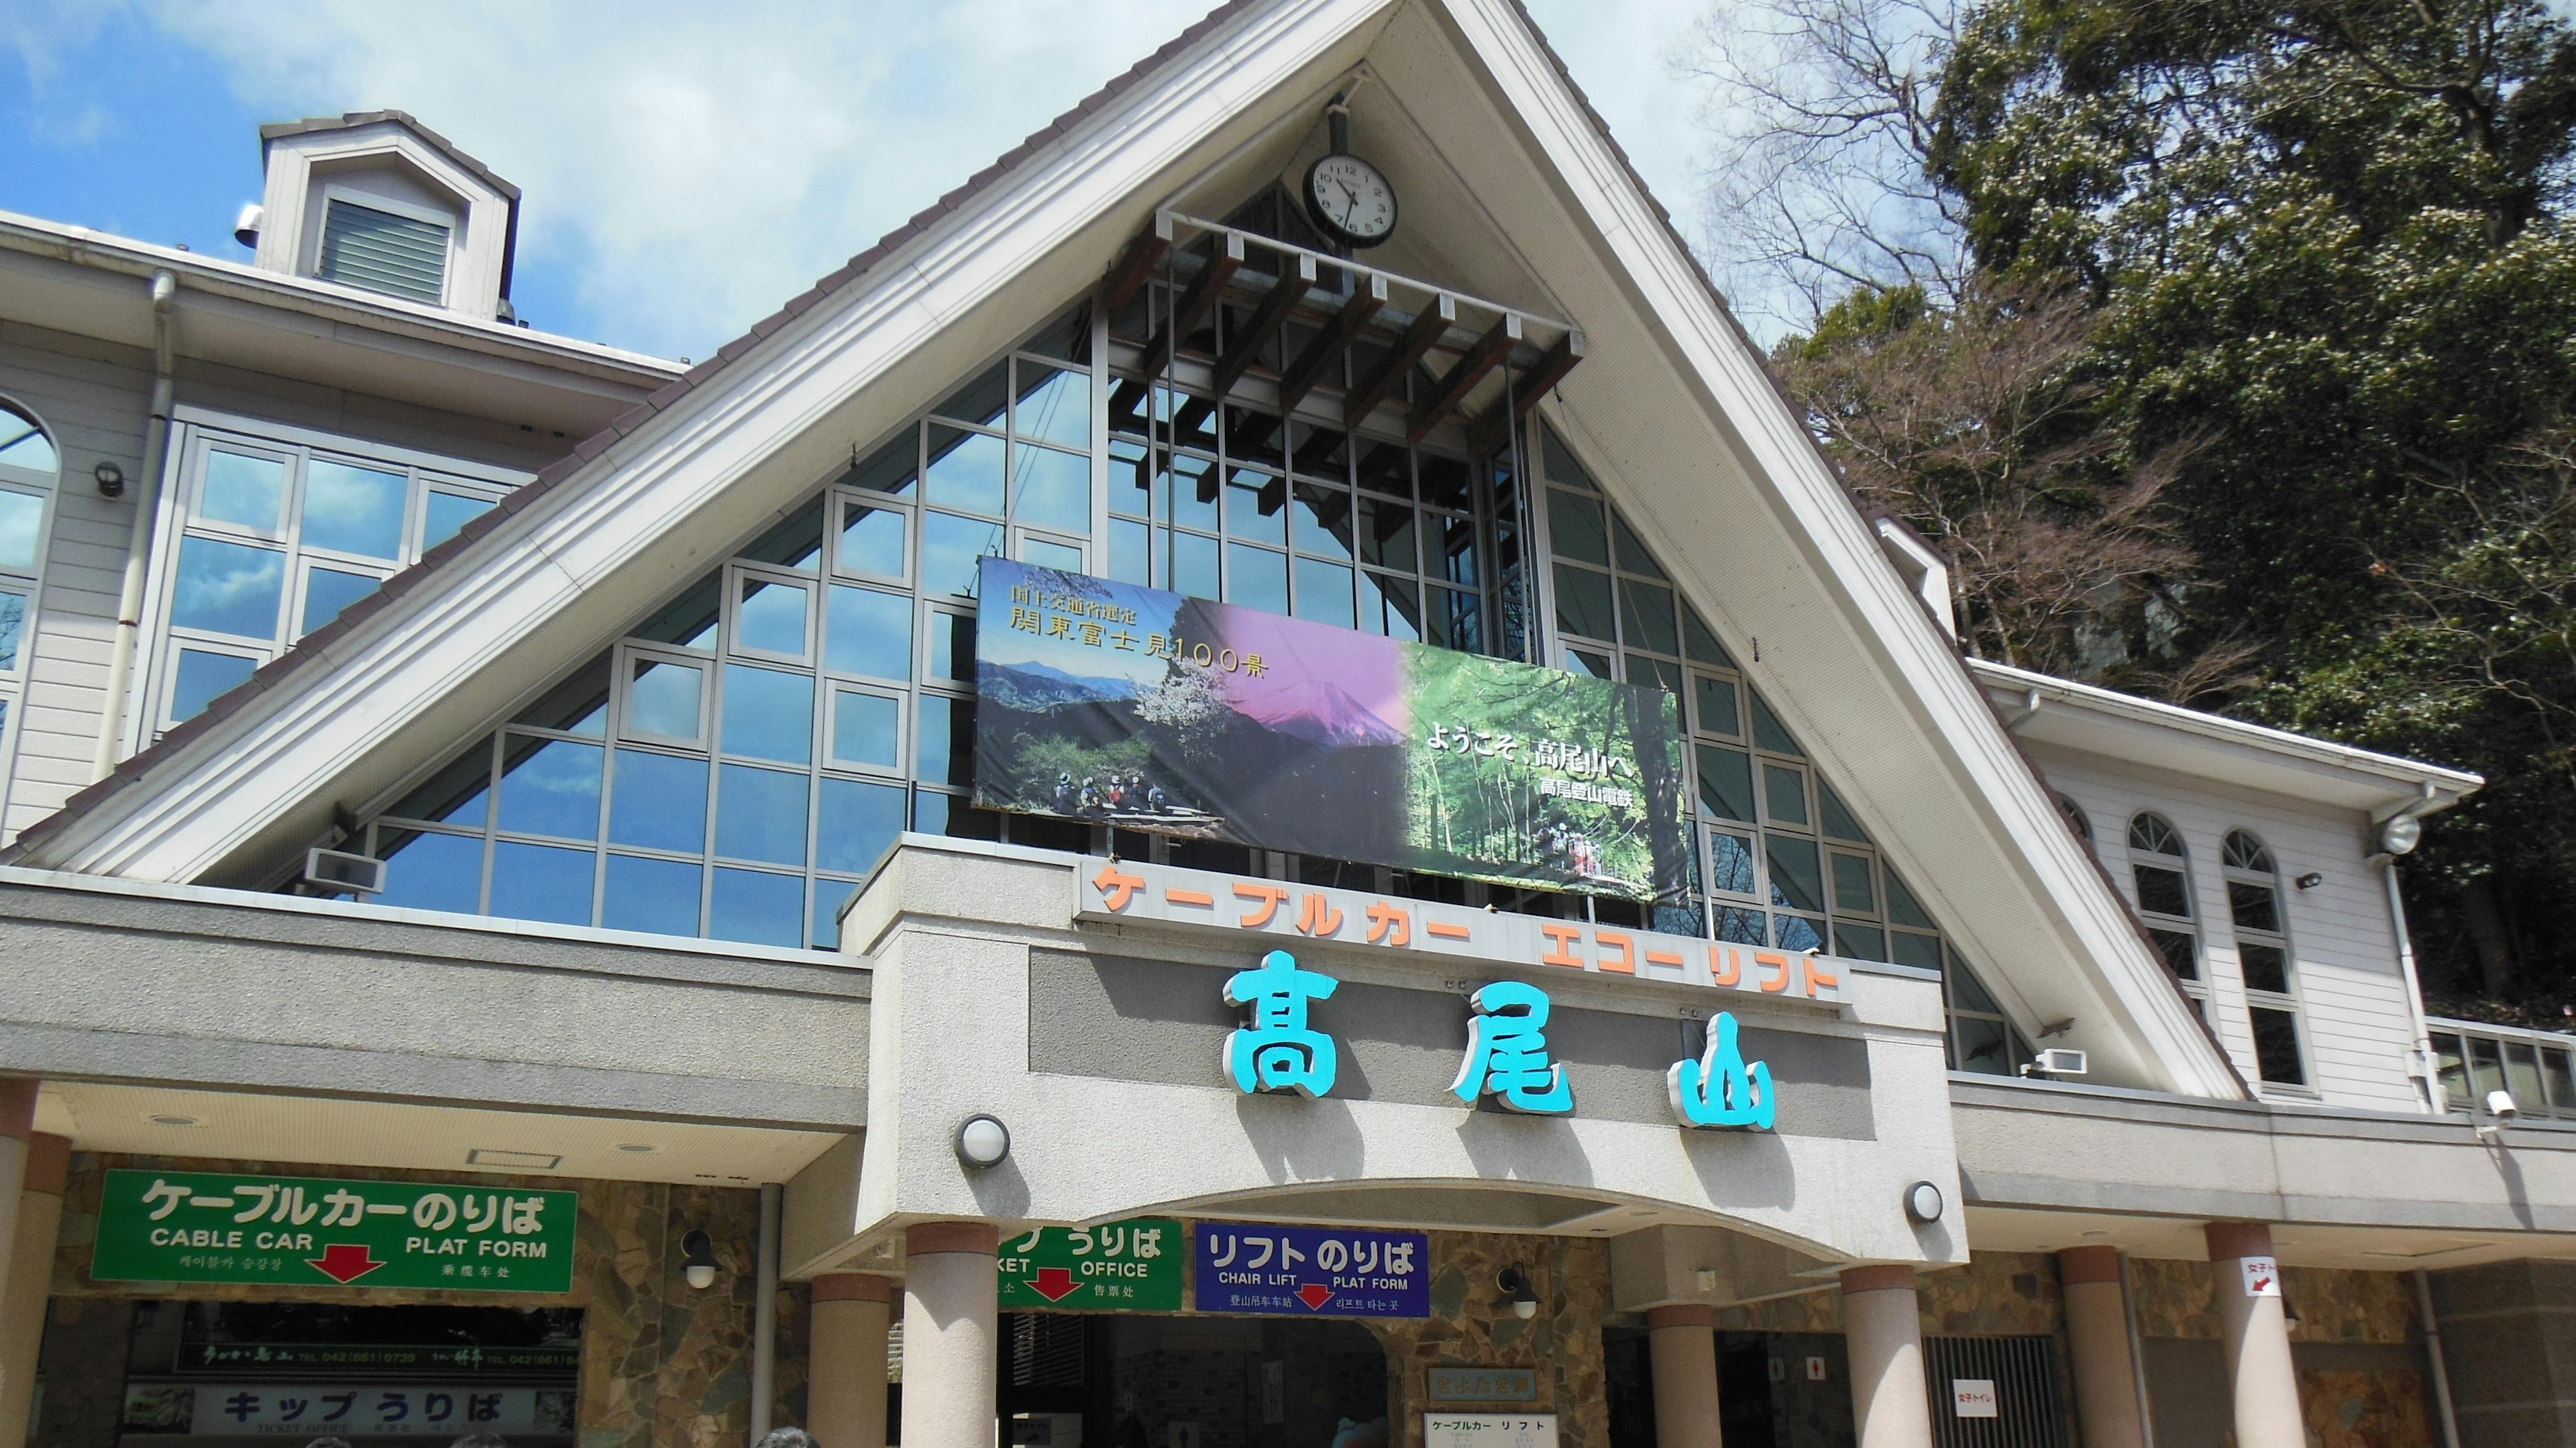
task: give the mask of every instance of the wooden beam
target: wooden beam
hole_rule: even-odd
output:
[[[1127,304],[1150,277],[1154,268],[1160,264],[1170,249],[1170,220],[1158,215],[1154,226],[1133,239],[1109,275],[1104,287],[1105,310],[1113,315]]]
[[[1387,279],[1373,274],[1365,277],[1320,334],[1311,341],[1285,373],[1280,388],[1280,413],[1284,418],[1320,383],[1329,364],[1338,359],[1363,328],[1385,305],[1390,295]]]
[[[1470,456],[1483,457],[1498,446],[1511,422],[1523,417],[1584,358],[1584,340],[1580,330],[1571,330],[1513,384],[1508,400],[1499,399],[1469,430]]]
[[[1245,241],[1239,233],[1225,233],[1222,246],[1206,263],[1179,302],[1173,316],[1149,340],[1144,355],[1147,368],[1159,371],[1167,359],[1173,340],[1189,336],[1245,261]]]
[[[1381,404],[1400,389],[1405,377],[1429,352],[1456,322],[1457,310],[1455,298],[1443,292],[1406,328],[1393,352],[1385,358],[1379,368],[1347,396],[1344,414],[1345,429],[1355,428]]]
[[[1317,262],[1311,256],[1299,255],[1293,272],[1281,276],[1237,336],[1231,338],[1214,371],[1214,388],[1220,398],[1226,395],[1249,367],[1259,351],[1282,328],[1295,305],[1315,286],[1319,275]]]
[[[1461,358],[1435,386],[1432,395],[1414,408],[1407,430],[1408,442],[1418,445],[1433,427],[1455,410],[1475,386],[1506,360],[1512,347],[1520,340],[1521,326],[1518,314],[1506,313]]]

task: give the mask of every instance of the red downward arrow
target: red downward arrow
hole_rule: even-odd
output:
[[[1027,1285],[1050,1302],[1058,1301],[1078,1290],[1078,1284],[1074,1282],[1068,1269],[1058,1267],[1042,1268],[1034,1279],[1025,1279]]]
[[[369,1245],[339,1243],[326,1245],[323,1256],[316,1259],[306,1259],[309,1264],[341,1284],[347,1284],[387,1264],[373,1260]]]
[[[1334,1294],[1333,1290],[1321,1284],[1309,1283],[1299,1289],[1297,1295],[1312,1310],[1319,1310]]]

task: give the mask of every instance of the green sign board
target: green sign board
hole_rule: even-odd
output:
[[[1063,1310],[1124,1311],[1169,1313],[1181,1310],[1186,1254],[1180,1222],[1171,1219],[1141,1218],[1089,1227],[1043,1227],[1001,1244],[998,1259],[998,1305],[1004,1309],[1053,1308]]]
[[[117,1169],[107,1172],[91,1273],[96,1280],[418,1288],[557,1293],[570,1291],[578,1193],[567,1191],[518,1191],[456,1185]]]

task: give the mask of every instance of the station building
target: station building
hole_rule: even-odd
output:
[[[0,214],[0,975],[0,1440],[73,1448],[338,1436],[364,1448],[474,1430],[569,1448],[716,1447],[795,1423],[832,1448],[1521,1448],[2544,1444],[2576,1438],[2576,1039],[2425,1018],[2395,877],[2420,821],[2479,779],[1961,657],[1939,548],[1855,506],[1657,205],[1526,15],[1507,0],[1234,0],[704,362],[663,362],[521,325],[508,302],[518,190],[408,115],[381,111],[263,128],[267,191],[229,259]],[[1165,830],[1102,796],[1023,813],[976,805],[978,641],[1000,637],[989,559],[1226,603],[1380,641],[1662,691],[1687,766],[1657,827],[1688,849],[1689,884],[1646,903]],[[1513,991],[1543,1000],[1558,1108],[1496,1110],[1459,1061]],[[1290,1091],[1229,1055],[1287,970],[1330,983],[1296,999],[1339,1071]]]

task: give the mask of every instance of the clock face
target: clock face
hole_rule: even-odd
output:
[[[1355,246],[1375,246],[1390,238],[1397,222],[1397,203],[1393,187],[1375,167],[1361,158],[1347,154],[1330,154],[1317,161],[1307,176],[1307,204],[1312,216],[1325,231]]]

